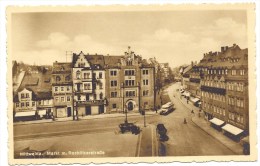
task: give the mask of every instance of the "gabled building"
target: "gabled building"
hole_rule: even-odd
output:
[[[106,91],[108,103],[107,112],[123,112],[127,111],[130,112],[132,111],[137,112],[141,110],[147,110],[155,108],[155,94],[156,96],[155,87],[155,70],[154,65],[150,64],[144,58],[143,60],[141,56],[137,55],[128,47],[128,49],[125,55],[119,56],[113,56],[109,55],[104,57],[105,61],[106,79]]]
[[[210,52],[205,54],[199,65],[202,73],[201,76],[201,86],[202,108],[205,113],[206,117],[211,121],[213,125],[219,128],[222,127],[223,131],[229,135],[233,136],[237,138],[244,134],[248,134],[249,130],[249,108],[248,85],[248,49],[241,49],[238,45],[234,44],[234,45],[230,47],[226,46],[221,48],[221,52]],[[224,125],[223,127],[220,125]]]
[[[106,89],[104,62],[103,55],[85,55],[82,51],[78,54],[73,54],[73,59],[72,63],[73,69],[72,73],[73,83],[74,101],[74,105],[78,115],[81,116],[89,115],[100,114],[106,113],[106,94],[105,87]]]
[[[54,111],[53,110],[54,117],[60,118],[67,117],[73,117],[73,115],[75,115],[73,111],[73,105],[72,76],[72,64],[68,63],[54,62],[53,65],[51,84],[52,86],[52,91]]]

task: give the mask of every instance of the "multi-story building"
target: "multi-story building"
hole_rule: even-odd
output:
[[[205,113],[206,117],[212,122],[212,125],[219,129],[223,129],[226,134],[239,137],[244,134],[248,134],[249,124],[249,117],[248,84],[248,49],[241,49],[238,45],[234,44],[233,46],[229,47],[222,47],[220,52],[209,53],[205,54],[199,65],[199,69],[197,69],[201,71],[201,86],[202,108]]]
[[[54,62],[53,64],[52,77],[52,93],[53,99],[54,113],[53,111],[54,117],[60,118],[65,117],[72,117],[73,115],[77,115],[73,112],[72,83],[72,63],[66,63]]]
[[[47,70],[44,72],[32,73],[28,73],[23,77],[25,77],[21,83],[21,85],[18,90],[18,93],[15,93],[14,98],[14,107],[15,119],[23,119],[27,117],[27,119],[48,118],[50,117],[51,112],[53,112],[53,100],[51,92],[51,71]]]
[[[96,114],[101,114],[106,112],[106,106],[105,80],[104,57],[101,55],[85,55],[82,51],[78,54],[73,54],[73,60],[72,62],[73,70],[72,74],[73,80],[74,106],[79,116],[91,115]]]
[[[155,72],[154,65],[150,64],[144,59],[130,50],[130,47],[128,47],[128,51],[122,56],[113,56],[109,55],[104,57],[105,61],[106,79],[106,92],[108,101],[107,112],[117,112],[132,111],[137,112],[141,110],[150,109],[154,109],[155,105],[155,94],[156,96],[155,87]]]

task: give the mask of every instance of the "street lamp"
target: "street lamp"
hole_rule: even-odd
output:
[[[123,99],[123,113],[124,111],[126,116],[125,119],[125,123],[128,123],[127,116],[127,104],[125,107],[124,96],[124,81],[123,83],[122,81],[121,86],[123,90],[123,95],[122,93],[123,97],[122,95]],[[125,108],[126,106],[126,110]]]

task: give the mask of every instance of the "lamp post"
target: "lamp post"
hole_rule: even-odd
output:
[[[126,116],[125,119],[125,123],[128,123],[127,116],[127,106],[125,106],[124,97],[124,84],[122,81],[121,86],[123,90],[123,95],[122,93],[123,97],[122,95],[123,99],[123,112],[124,112]],[[126,107],[126,108],[125,109],[125,107]]]

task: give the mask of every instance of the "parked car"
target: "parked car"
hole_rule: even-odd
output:
[[[139,134],[140,132],[140,128],[134,124],[132,123],[130,123],[126,122],[128,123],[123,123],[119,125],[120,130],[123,134],[124,133],[128,131],[133,133],[131,134]]]
[[[164,125],[165,124],[157,124],[157,126],[156,130],[159,136],[159,140],[162,141],[168,141],[169,137],[166,135],[167,131],[167,130]]]

